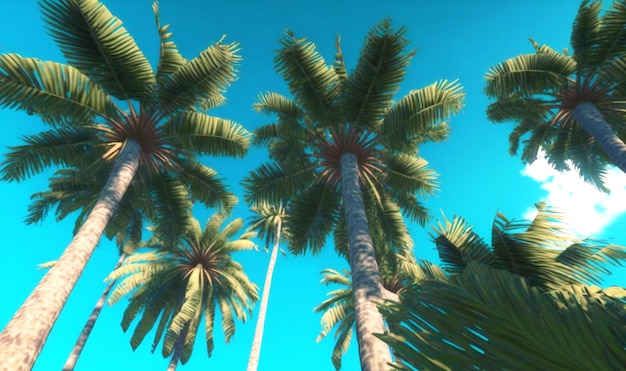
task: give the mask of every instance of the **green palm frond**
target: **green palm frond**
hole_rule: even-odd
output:
[[[399,140],[410,142],[412,138],[417,138],[456,114],[462,109],[465,95],[460,84],[456,81],[441,80],[421,89],[412,90],[387,111],[381,129],[384,136],[388,137],[383,139],[392,143]]]
[[[436,227],[433,227],[433,232],[430,236],[435,244],[443,266],[449,273],[459,273],[464,269],[469,261],[476,261],[488,265],[493,266],[496,260],[493,252],[487,243],[484,242],[472,229],[463,218],[458,217],[454,217],[452,221],[447,220],[444,215],[444,222],[438,222]]]
[[[257,169],[252,171],[243,179],[242,184],[247,192],[245,197],[246,203],[254,206],[259,205],[265,202],[272,204],[280,202],[287,197],[296,194],[298,190],[310,185],[315,181],[315,175],[311,169],[305,169],[292,173],[288,173],[279,165],[275,163],[261,164]]]
[[[385,170],[386,180],[394,190],[416,194],[422,197],[433,194],[437,191],[437,174],[428,166],[428,162],[420,157],[404,154],[398,155],[390,155],[385,160]]]
[[[149,87],[156,81],[150,64],[138,47],[123,25],[121,20],[111,14],[105,5],[95,0],[42,0],[40,3],[48,31],[60,48],[68,62],[117,99],[124,100],[134,99],[145,100],[150,94]]]
[[[426,224],[432,217],[428,209],[424,204],[424,203],[418,200],[415,194],[407,193],[396,193],[393,197],[395,201],[400,208],[404,216],[410,220],[416,222],[422,226],[425,226]]]
[[[589,59],[587,63],[593,64],[595,68],[602,67],[615,59],[622,59],[626,51],[626,45],[623,41],[623,33],[626,26],[626,5],[622,0],[618,0],[612,2],[602,17],[600,25],[597,29],[597,33],[591,34]],[[597,2],[601,4],[589,4],[589,8],[602,7],[602,2]]]
[[[286,231],[283,227],[283,222],[286,217],[285,206],[284,208],[282,201],[277,204],[262,204],[257,207],[252,207],[251,210],[254,214],[248,218],[248,230],[258,232],[258,239],[264,239],[265,243],[265,246],[271,246],[279,242],[278,239],[286,235]]]
[[[192,205],[187,187],[180,179],[170,174],[163,173],[150,178],[147,182],[147,187],[151,201],[155,210],[155,229],[154,234],[165,240],[169,238],[174,239],[182,233],[187,227],[190,221],[190,214]]]
[[[73,67],[49,61],[44,61],[34,58],[27,58],[14,54],[2,54],[0,58],[0,105],[5,107],[23,110],[30,114],[39,114],[47,124],[63,125],[70,121],[73,125],[83,122],[90,122],[96,115],[117,118],[117,107],[106,93],[78,70]]]
[[[626,344],[626,330],[614,325],[623,323],[626,313],[618,304],[620,300],[604,294],[589,294],[579,290],[577,295],[565,289],[548,295],[528,285],[525,280],[506,271],[495,269],[473,262],[449,283],[426,281],[418,283],[402,295],[402,303],[387,303],[381,307],[387,320],[396,320],[402,323],[394,332],[380,337],[390,344],[402,360],[403,365],[396,365],[400,370],[423,369],[508,369],[512,370],[533,369],[614,369],[625,361],[623,348]],[[605,303],[597,301],[600,295]]]
[[[305,112],[292,100],[280,94],[273,92],[260,93],[258,97],[258,102],[253,105],[254,110],[264,114],[276,114],[279,118],[280,122],[288,124],[291,123],[296,123],[305,118]]]
[[[594,68],[598,64],[590,58],[593,53],[593,49],[597,41],[601,27],[601,22],[599,16],[602,6],[601,2],[597,1],[590,2],[588,1],[582,1],[572,27],[572,32],[570,40],[573,50],[573,57],[577,64],[578,68],[583,70],[587,68]]]
[[[385,19],[370,30],[362,50],[356,67],[349,77],[342,95],[344,111],[346,121],[358,124],[369,129],[374,129],[379,126],[387,110],[392,97],[398,91],[399,87],[405,76],[407,67],[414,54],[405,50],[409,42],[405,37],[406,31],[403,27],[393,31],[390,19]]]
[[[288,31],[286,35],[280,41],[282,48],[275,58],[275,67],[289,86],[291,92],[295,97],[297,103],[313,121],[320,123],[324,126],[330,125],[339,119],[336,114],[335,102],[339,96],[339,80],[333,69],[329,68],[321,54],[316,50],[316,46],[305,38],[297,39],[292,32]]]
[[[571,81],[569,76],[576,71],[576,63],[572,57],[550,52],[523,54],[509,59],[492,67],[485,76],[486,82],[485,92],[487,96],[496,98],[509,96],[513,94],[528,96],[535,94],[544,94],[548,91],[556,93],[562,87]]]
[[[182,151],[192,149],[198,153],[216,156],[221,156],[242,157],[247,153],[250,139],[250,133],[240,125],[232,121],[219,118],[197,112],[186,111],[177,115],[164,126],[165,136],[169,143],[177,147]]]
[[[199,162],[194,162],[182,159],[177,160],[179,167],[179,176],[188,189],[193,198],[203,203],[204,205],[226,211],[231,210],[238,201],[236,196],[229,191],[222,178],[218,176],[217,172]]]
[[[338,216],[337,209],[340,201],[338,193],[328,183],[318,182],[306,191],[293,197],[285,222],[286,228],[289,230],[290,236],[288,247],[293,254],[303,254],[308,250],[315,254],[319,253],[325,244],[327,238],[333,229],[337,222]]]
[[[221,40],[203,51],[196,57],[176,70],[158,85],[157,89],[160,105],[157,109],[163,114],[167,114],[191,109],[206,99],[220,95],[235,79],[236,66],[242,58],[237,54],[239,46],[237,43],[223,44]]]
[[[159,15],[159,6],[158,1],[154,1],[152,6],[155,17],[157,29],[161,40],[160,47],[159,61],[156,74],[157,80],[162,80],[178,70],[182,66],[186,64],[187,60],[183,58],[174,42],[170,40],[172,33],[168,32],[170,25],[161,26]]]
[[[93,156],[89,157],[88,148],[93,145],[98,143],[99,139],[94,132],[80,127],[60,127],[51,130],[23,137],[26,144],[21,146],[10,147],[11,152],[5,154],[6,158],[1,165],[0,173],[3,180],[19,181],[41,172],[54,165],[70,165],[80,162],[81,155],[93,160]]]
[[[504,97],[490,104],[487,110],[487,116],[489,120],[498,123],[519,120],[527,123],[526,126],[528,126],[532,123],[547,121],[550,111],[546,104],[546,100],[537,98],[513,95],[512,96]]]

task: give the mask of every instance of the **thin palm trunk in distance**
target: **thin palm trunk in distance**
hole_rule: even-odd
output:
[[[110,281],[106,286],[95,306],[72,350],[72,351],[63,368],[63,371],[73,371],[75,368],[79,358],[92,331],[109,294],[115,283],[115,281]],[[122,265],[127,255],[122,253],[113,270],[117,269]]]
[[[349,242],[349,259],[351,270],[354,301],[356,329],[361,365],[362,370],[372,371],[385,370],[391,361],[391,355],[389,346],[381,340],[375,337],[373,333],[384,334],[384,327],[383,318],[373,301],[382,302],[383,298],[383,288],[374,250],[373,242],[369,234],[369,228],[359,181],[359,172],[356,155],[350,153],[346,153],[341,156],[342,195]]]
[[[252,347],[247,367],[247,371],[256,371],[258,367],[265,323],[273,273],[275,267],[279,249],[282,226],[282,220],[279,218],[276,230],[275,242],[271,254],[266,274],[258,317],[253,340]]]
[[[0,370],[21,371],[30,371],[54,324],[93,252],[109,220],[110,220],[130,183],[137,169],[141,152],[140,144],[129,139],[120,153],[109,179],[91,213],[57,262],[46,274],[0,334]],[[18,353],[22,357],[15,357]]]

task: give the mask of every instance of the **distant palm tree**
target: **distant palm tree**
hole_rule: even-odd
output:
[[[209,206],[232,207],[233,198],[215,172],[198,161],[196,155],[244,156],[248,147],[248,133],[236,123],[207,115],[201,111],[223,103],[222,91],[235,79],[238,44],[218,42],[189,62],[180,55],[165,26],[161,27],[158,20],[158,6],[154,5],[161,42],[161,51],[156,72],[118,19],[101,3],[95,0],[41,0],[44,22],[69,63],[63,64],[11,54],[0,55],[0,105],[40,116],[44,123],[51,124],[51,130],[25,137],[26,145],[11,148],[0,172],[3,180],[22,180],[51,166],[73,166],[86,167],[84,155],[91,151],[100,153],[99,162],[88,165],[99,167],[114,162],[111,174],[98,200],[82,226],[57,263],[47,274],[0,334],[0,365],[11,370],[30,370],[43,346],[51,329],[131,181],[148,182],[158,180],[162,189],[178,190],[178,201],[192,197]],[[144,179],[140,174],[161,173],[158,178]],[[154,193],[151,197],[162,197],[163,193]],[[125,110],[117,104],[127,103]]]
[[[247,368],[248,371],[256,371],[258,367],[266,317],[273,273],[277,258],[281,238],[284,234],[283,223],[285,216],[285,209],[280,202],[277,206],[265,205],[251,209],[255,214],[250,219],[250,226],[249,230],[258,232],[258,237],[265,240],[267,248],[272,244],[271,254],[267,269],[257,321],[250,355]]]
[[[131,337],[131,345],[134,351],[158,321],[152,348],[153,353],[163,337],[162,353],[164,357],[172,356],[168,370],[175,370],[179,360],[183,365],[190,358],[200,323],[204,318],[207,349],[210,358],[214,347],[213,330],[216,307],[220,310],[226,343],[231,339],[235,331],[235,318],[245,321],[247,317],[246,312],[251,313],[253,303],[258,300],[258,289],[248,278],[241,265],[231,258],[233,252],[252,249],[256,245],[249,239],[254,234],[247,233],[236,239],[231,239],[243,227],[243,219],[237,219],[221,228],[225,216],[217,214],[210,218],[203,231],[195,218],[189,221],[187,231],[176,240],[161,240],[157,237],[145,244],[155,249],[128,257],[124,265],[110,274],[107,280],[118,280],[117,284],[109,299],[110,304],[117,303],[124,295],[129,295],[130,302],[124,314],[121,326],[125,332],[136,317],[142,315]]]
[[[395,369],[435,369],[450,370],[476,368],[481,369],[618,369],[626,360],[623,350],[626,345],[626,329],[623,325],[626,315],[626,289],[615,287],[604,290],[590,284],[599,282],[603,275],[610,274],[606,264],[626,261],[626,248],[574,236],[569,232],[561,214],[538,203],[538,215],[531,221],[510,221],[498,213],[493,225],[491,246],[485,243],[461,217],[440,224],[433,235],[443,266],[449,274],[449,280],[418,280],[400,293],[400,302],[389,302],[381,306],[387,320],[399,324],[382,337],[403,360],[395,365]]]
[[[515,154],[522,138],[524,147],[521,157],[526,163],[532,163],[537,157],[540,150],[544,151],[547,161],[558,170],[570,169],[567,161],[571,161],[582,177],[600,189],[606,191],[603,180],[608,164],[612,163],[626,173],[626,126],[623,119],[626,109],[626,61],[623,57],[626,52],[626,38],[622,36],[626,23],[626,7],[623,0],[615,1],[601,17],[602,1],[582,1],[573,25],[571,39],[573,55],[561,54],[544,45],[540,46],[531,39],[536,53],[519,55],[496,65],[487,72],[485,93],[496,101],[489,105],[487,112],[489,119],[495,122],[515,121],[516,125],[509,138],[511,144],[510,153]]]
[[[384,369],[391,358],[388,346],[372,335],[384,331],[382,318],[372,301],[381,300],[383,291],[365,210],[372,208],[385,225],[400,224],[401,234],[388,235],[399,239],[397,245],[401,246],[409,240],[401,210],[412,220],[425,221],[429,216],[417,197],[435,192],[435,175],[424,160],[416,155],[418,144],[427,140],[443,140],[450,129],[444,122],[461,109],[464,95],[459,84],[442,81],[410,93],[394,103],[392,99],[399,88],[413,53],[405,50],[408,44],[404,29],[394,30],[386,19],[373,28],[367,37],[356,68],[348,75],[338,41],[335,64],[329,67],[310,41],[296,38],[290,31],[281,41],[282,47],[275,60],[277,70],[288,84],[294,100],[276,93],[264,93],[255,107],[260,112],[277,114],[279,122],[261,127],[255,131],[255,143],[269,146],[271,163],[264,164],[244,179],[247,203],[254,205],[288,200],[285,224],[290,233],[289,248],[293,253],[317,252],[323,247],[328,235],[340,225],[345,225],[349,242],[349,259],[353,282],[360,360],[363,371]]]

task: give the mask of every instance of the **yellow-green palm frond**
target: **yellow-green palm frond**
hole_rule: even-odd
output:
[[[423,140],[424,135],[432,132],[434,128],[443,124],[462,109],[465,95],[460,84],[456,81],[441,80],[423,88],[413,90],[393,105],[385,114],[381,129],[382,135],[381,140],[387,144],[390,148],[411,149],[411,144],[414,139]]]
[[[150,64],[127,31],[120,20],[109,12],[105,5],[95,0],[41,0],[41,5],[48,31],[60,48],[70,65],[74,66],[114,97],[121,100],[144,100],[148,98],[150,93],[149,87],[156,81]]]
[[[179,111],[191,110],[198,104],[209,98],[215,99],[215,97],[221,95],[226,88],[235,80],[236,68],[241,59],[238,54],[239,48],[238,43],[223,44],[221,39],[215,44],[202,51],[198,56],[180,67],[157,85],[157,94],[159,98],[159,106],[155,108],[164,116]]]
[[[73,125],[83,122],[90,122],[96,116],[112,118],[118,117],[117,106],[103,90],[74,67],[49,61],[44,61],[34,58],[26,58],[12,53],[0,55],[0,105],[5,107],[23,110],[30,114],[37,114],[47,123],[63,127],[69,123]]]
[[[275,58],[275,67],[289,86],[291,92],[295,97],[297,104],[305,110],[312,120],[319,123],[323,126],[329,126],[338,121],[336,101],[339,97],[339,80],[333,69],[328,66],[314,44],[305,38],[298,39],[291,31],[287,31],[285,36],[280,41],[282,47]]]
[[[576,63],[572,57],[567,56],[553,52],[539,52],[530,54],[524,54],[511,58],[492,67],[485,76],[486,82],[485,93],[490,97],[496,98],[507,97],[513,94],[528,96],[535,94],[557,94],[561,88],[572,81],[570,76],[576,71]]]
[[[406,51],[409,40],[405,38],[406,31],[403,27],[394,31],[390,19],[385,19],[372,28],[367,37],[355,69],[349,76],[342,95],[342,105],[346,121],[355,124],[374,130],[379,126],[392,101],[392,96],[397,93],[400,85],[404,78],[409,62],[415,53]]]
[[[154,1],[152,6],[155,17],[157,29],[161,40],[160,49],[159,60],[156,73],[157,79],[161,80],[175,72],[182,66],[188,62],[180,53],[175,43],[170,40],[172,33],[168,32],[170,25],[168,24],[161,26],[159,15],[159,6],[158,1]]]
[[[395,366],[402,370],[425,369],[524,369],[531,368],[544,369],[615,369],[625,361],[623,349],[626,344],[626,331],[621,325],[626,317],[620,298],[612,297],[593,288],[582,289],[566,288],[547,294],[529,285],[526,280],[507,271],[491,268],[472,261],[464,271],[449,282],[429,281],[417,283],[401,295],[402,303],[386,303],[380,307],[388,321],[400,322],[393,332],[379,337],[390,344],[403,363]]]

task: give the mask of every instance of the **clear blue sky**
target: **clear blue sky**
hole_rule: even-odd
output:
[[[273,70],[273,57],[280,37],[287,28],[314,41],[329,63],[333,60],[335,35],[340,33],[347,65],[353,67],[367,31],[384,17],[391,16],[396,26],[406,25],[411,46],[419,51],[411,64],[399,96],[440,79],[459,79],[467,94],[465,109],[450,122],[453,130],[448,142],[423,147],[421,153],[440,174],[441,192],[427,201],[434,217],[462,215],[488,240],[493,215],[499,210],[511,218],[521,218],[534,203],[544,198],[555,199],[568,189],[549,191],[552,178],[542,183],[522,174],[524,166],[518,158],[508,156],[508,135],[513,125],[492,125],[484,116],[488,101],[482,93],[484,75],[491,65],[518,54],[532,52],[529,36],[558,50],[569,46],[569,33],[579,2],[574,0],[482,1],[428,1],[424,0],[354,1],[321,0],[317,1],[251,0],[213,2],[197,0],[161,0],[161,23],[169,23],[182,54],[190,59],[226,33],[228,41],[240,41],[243,59],[238,80],[227,92],[228,104],[212,114],[237,121],[251,130],[272,120],[254,113],[251,107],[260,91],[276,91],[287,94],[287,87]],[[331,370],[332,336],[316,345],[320,316],[311,312],[331,288],[318,285],[322,268],[340,269],[348,266],[328,247],[320,256],[280,256],[275,273],[260,362],[261,371],[300,370]],[[23,225],[30,194],[46,189],[47,177],[43,175],[21,183],[0,183],[2,203],[0,230],[3,235],[0,268],[0,328],[4,326],[43,275],[35,265],[58,258],[71,238],[73,219],[57,224],[52,218],[37,226]],[[61,315],[34,369],[38,371],[60,370],[103,287],[103,280],[118,260],[113,244],[103,239]],[[150,338],[134,353],[129,346],[130,334],[124,334],[119,325],[125,305],[124,299],[115,306],[105,308],[78,363],[78,370],[142,370],[165,369],[168,362],[158,353],[150,354]],[[45,31],[36,2],[0,0],[4,28],[0,38],[0,53],[13,52],[46,60],[63,61],[63,57]],[[197,337],[195,353],[182,370],[244,370],[250,349],[256,319],[238,325],[233,342],[224,345],[220,327],[216,327],[216,345],[212,359],[207,358],[202,336]],[[157,61],[158,37],[149,0],[109,0],[103,2],[120,18],[151,62]],[[6,146],[22,144],[18,137],[46,129],[38,120],[19,112],[1,109],[0,153],[6,152]],[[253,150],[245,160],[208,159],[206,163],[226,177],[237,194],[241,195],[240,179],[265,159],[264,151]],[[262,287],[269,254],[259,251],[236,255],[252,280]],[[595,231],[597,236],[619,244],[626,244],[626,237],[620,234],[626,219],[617,212]],[[434,247],[423,228],[412,226],[417,257],[437,261]],[[355,342],[344,359],[344,370],[359,369]],[[626,274],[623,269],[607,283],[624,285]],[[195,215],[203,223],[213,211],[196,208]],[[235,216],[247,217],[246,207],[241,203],[235,210]],[[590,205],[601,214],[606,212],[602,205]]]

